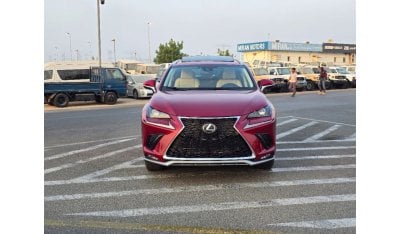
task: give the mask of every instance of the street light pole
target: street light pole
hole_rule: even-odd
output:
[[[78,49],[77,49],[75,50],[76,54],[76,61],[80,60],[78,59],[79,51]]]
[[[148,27],[148,40],[149,54],[149,63],[151,63],[151,54],[150,39],[150,28],[151,22],[149,22],[147,23]]]
[[[113,42],[113,46],[114,58],[114,64],[116,64],[116,57],[115,48],[115,44],[116,40],[114,39],[110,40]]]
[[[66,32],[66,34],[69,38],[69,42],[70,54],[70,59],[72,62],[72,48],[71,43],[72,45],[71,40],[71,34],[68,32]]]
[[[88,41],[89,46],[89,50],[88,57],[89,57],[88,60],[91,60],[91,55],[92,57],[91,52],[92,54],[91,49],[91,43],[92,42]]]
[[[56,46],[54,47],[56,51],[56,56],[55,60],[58,61],[58,47]]]

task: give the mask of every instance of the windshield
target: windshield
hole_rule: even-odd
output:
[[[350,74],[348,71],[343,68],[337,68],[337,71],[341,74]]]
[[[262,68],[255,68],[254,71],[255,75],[258,76],[264,75],[268,75],[268,71],[266,69]]]
[[[336,69],[332,68],[330,68],[329,71],[329,73],[338,73],[338,71]]]
[[[163,81],[161,85],[161,90],[165,91],[168,90],[239,90],[254,90],[256,87],[248,71],[243,64],[238,66],[201,64],[202,65],[172,67]]]
[[[290,74],[290,70],[287,68],[277,68],[278,75],[289,75]]]
[[[320,69],[318,68],[312,68],[314,74],[319,74],[320,73]]]
[[[315,72],[310,68],[307,67],[302,69],[302,73],[307,74],[312,74]]]

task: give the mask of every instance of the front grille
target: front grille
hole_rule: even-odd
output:
[[[233,128],[237,118],[212,119],[185,119],[181,119],[184,126],[183,130],[174,141],[167,152],[167,157],[184,158],[225,158],[244,157],[248,157],[252,155],[252,153],[249,147],[239,133]],[[214,133],[206,133],[202,130],[203,124],[211,123],[215,125],[217,129]]]

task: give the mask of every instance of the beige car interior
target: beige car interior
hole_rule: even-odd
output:
[[[222,78],[219,80],[218,81],[216,85],[217,88],[224,86],[226,84],[233,84],[239,86],[237,87],[242,87],[240,80],[237,79],[234,70],[230,70],[226,69],[226,71],[225,69],[222,75]]]
[[[195,78],[194,79],[194,75],[191,71],[183,70],[181,72],[180,78],[176,79],[175,83],[175,87],[180,88],[195,88],[199,87],[199,80]]]

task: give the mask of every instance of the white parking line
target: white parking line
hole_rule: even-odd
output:
[[[45,149],[49,149],[61,147],[76,145],[91,143],[100,142],[108,141],[112,140],[116,140],[130,138],[135,139],[140,135],[131,135],[133,136],[128,136],[115,138],[111,138],[98,140],[88,141],[83,142],[79,142],[64,144],[49,146],[44,147]]]
[[[313,125],[317,124],[319,122],[313,121],[311,122],[310,122],[304,125],[288,131],[278,134],[276,137],[277,140],[286,136],[290,135],[294,133],[302,130]]]
[[[346,139],[329,140],[318,140],[306,142],[302,141],[277,141],[277,144],[300,144],[317,143],[322,143],[339,142],[349,142],[356,141],[356,139],[354,138],[344,138]]]
[[[275,151],[279,152],[294,151],[300,151],[317,150],[325,150],[342,149],[352,149],[357,147],[355,146],[335,146],[331,147],[314,147],[296,148],[289,148],[279,149],[279,148]]]
[[[242,209],[250,209],[255,208],[257,209],[266,207],[286,206],[325,203],[338,202],[355,201],[356,197],[355,194],[346,194],[342,195],[336,195],[322,196],[306,197],[284,198],[261,201],[247,202],[229,202],[219,203],[203,204],[188,206],[175,206],[165,207],[143,208],[108,211],[83,212],[66,214],[72,216],[86,216],[109,217],[133,217],[155,215],[173,214],[184,213],[189,213],[209,211],[235,210]]]
[[[356,227],[356,218],[345,218],[343,219],[332,219],[320,220],[310,221],[296,222],[282,223],[270,224],[268,225],[275,226],[293,227],[300,228],[307,228],[326,229],[347,228],[352,227]]]
[[[290,172],[309,171],[319,171],[330,170],[345,169],[349,169],[356,168],[356,165],[354,164],[346,164],[348,165],[343,165],[325,166],[316,166],[302,167],[298,167],[280,168],[272,168],[272,171],[275,172]]]
[[[290,123],[299,120],[297,119],[290,119],[288,120],[287,120],[277,124],[277,126],[282,126],[282,125]]]
[[[183,177],[193,177],[199,175],[195,173],[182,173],[180,174],[169,174],[147,175],[142,175],[121,177],[117,177],[95,178],[97,174],[92,177],[81,177],[74,179],[68,180],[46,181],[44,183],[45,186],[49,186],[71,184],[78,184],[95,183],[104,182],[127,181],[143,180],[152,179],[161,179]],[[277,168],[272,169],[273,173],[286,172],[316,171],[340,170],[341,169],[351,169],[356,168],[356,164],[348,164],[346,165],[320,166],[299,167]],[[128,167],[132,161],[121,164],[117,164],[114,168],[109,168],[101,172],[101,174],[105,174],[115,170]],[[220,172],[217,171],[213,172],[207,173],[207,176],[213,175],[217,175],[226,174],[226,172]],[[244,172],[240,173],[235,173],[236,175],[241,174],[246,174],[247,176],[248,172]],[[135,162],[136,162],[144,159],[136,159]],[[88,175],[95,174],[93,173]]]
[[[335,125],[329,128],[324,131],[310,137],[304,140],[304,142],[309,142],[317,140],[330,133],[336,130],[340,127],[342,126],[340,125]]]
[[[349,124],[336,122],[321,120],[320,120],[309,118],[300,117],[296,116],[293,116],[291,117],[301,119],[308,120],[322,122],[334,124],[344,125],[345,126],[356,127],[356,125]]]
[[[356,131],[355,133],[345,139],[351,139],[355,140],[356,138]]]
[[[110,152],[106,154],[83,160],[80,160],[72,163],[68,163],[63,165],[47,169],[44,170],[44,174],[46,174],[58,171],[64,169],[74,167],[80,164],[83,164],[92,161],[109,157],[131,150],[136,149],[133,147],[129,147],[118,150]]]
[[[124,142],[130,141],[134,139],[135,138],[127,138],[129,139],[125,139],[109,142],[82,149],[72,151],[64,153],[62,153],[47,157],[44,158],[45,161],[62,158],[68,156],[84,152],[96,149],[107,146]]]
[[[349,183],[357,182],[355,177],[350,178],[339,178],[321,179],[301,180],[279,181],[268,182],[250,183],[219,184],[215,185],[187,186],[169,188],[147,189],[137,189],[126,191],[121,191],[98,193],[75,194],[65,195],[60,195],[48,196],[43,199],[46,201],[61,201],[66,200],[87,199],[91,199],[113,197],[117,197],[137,195],[144,194],[149,195],[153,195],[167,193],[194,192],[222,190],[226,189],[228,187],[231,189],[258,188],[277,187],[289,186],[304,185],[336,184]]]
[[[281,161],[286,161],[303,160],[312,160],[327,159],[331,159],[348,158],[354,158],[357,156],[353,154],[351,155],[334,155],[316,156],[308,156],[290,157],[279,157],[274,160]]]
[[[136,159],[118,164],[108,168],[91,173],[80,177],[74,178],[73,180],[78,182],[80,181],[84,181],[96,178],[96,177],[104,175],[110,173],[110,172],[126,168],[126,167],[131,165],[139,161],[144,160],[141,158],[136,158]]]

